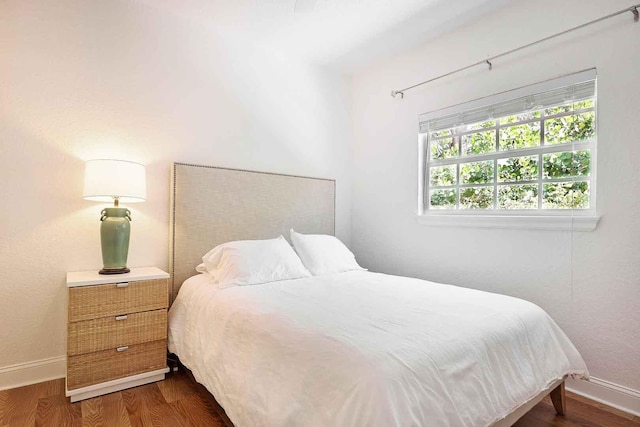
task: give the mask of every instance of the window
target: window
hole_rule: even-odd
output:
[[[596,98],[595,69],[584,72],[421,116],[420,125],[421,183],[420,205],[422,214],[455,215],[556,216],[595,215]]]

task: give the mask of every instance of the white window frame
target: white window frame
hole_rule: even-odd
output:
[[[496,152],[485,154],[463,156],[459,146],[460,157],[441,160],[430,160],[428,132],[418,133],[418,170],[418,222],[425,225],[446,226],[504,228],[517,228],[555,230],[591,231],[595,229],[599,220],[596,209],[597,143],[598,119],[596,94],[594,106],[596,125],[596,135],[588,140],[564,144],[544,145],[544,121],[546,120],[592,110],[580,110],[513,123],[502,125],[496,119],[496,126],[487,129],[499,134],[500,128],[534,122],[539,122],[541,126],[542,141],[540,147]],[[497,189],[500,184],[497,180],[497,163],[498,159],[535,155],[539,155],[538,180],[534,181],[511,182],[503,184],[537,184],[542,180],[544,154],[580,150],[590,150],[590,173],[588,177],[544,180],[543,182],[589,181],[590,205],[588,209],[533,209],[517,210],[495,209],[497,205]],[[494,186],[494,209],[428,209],[429,197],[429,166],[441,166],[456,164],[456,185],[438,188],[457,188],[457,200],[459,204],[460,188]],[[596,79],[595,68],[473,101],[421,115],[421,122],[448,116],[522,97],[530,96],[547,91],[564,87],[583,81]],[[494,164],[494,178],[491,184],[459,184],[460,162],[492,160]],[[542,206],[543,191],[538,191],[538,204]]]

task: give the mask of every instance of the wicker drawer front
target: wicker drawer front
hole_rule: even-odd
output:
[[[98,318],[166,308],[168,304],[168,281],[164,279],[154,280],[129,282],[127,287],[119,287],[115,284],[73,287],[69,289],[69,322],[73,322]]]
[[[67,389],[70,390],[141,373],[166,368],[166,341],[162,340],[129,346],[126,351],[118,351],[114,349],[107,350],[75,356],[68,357],[67,364]]]
[[[114,316],[86,321],[68,323],[67,354],[71,356],[114,348],[119,346],[130,345],[165,339],[167,335],[167,313],[165,309],[131,314],[124,316]]]

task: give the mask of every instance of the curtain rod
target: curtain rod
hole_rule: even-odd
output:
[[[394,98],[399,95],[402,100],[404,97],[404,92],[449,76],[480,65],[487,65],[489,70],[492,70],[494,60],[516,52],[533,46],[594,24],[622,14],[629,12],[633,14],[635,23],[640,20],[640,13],[638,10],[640,3],[602,17],[554,34],[522,46],[510,50],[455,70],[399,90],[393,90],[390,95]]]

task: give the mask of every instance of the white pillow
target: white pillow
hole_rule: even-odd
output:
[[[222,244],[213,249],[203,256],[203,262],[207,270],[213,277],[220,288],[232,285],[249,285],[284,280],[310,277],[311,275],[283,236],[279,236],[277,239],[235,241]]]
[[[327,235],[306,235],[298,233],[291,229],[291,240],[296,251],[306,268],[314,275],[321,275],[330,274],[354,270],[366,270],[358,265],[353,254],[340,240],[333,236]]]
[[[205,274],[209,274],[208,269],[207,271],[206,267],[204,263],[200,263],[195,269],[197,272]]]
[[[214,283],[215,283],[215,279],[214,278],[209,272],[206,267],[204,263],[201,263],[194,269],[198,272],[205,275]]]

